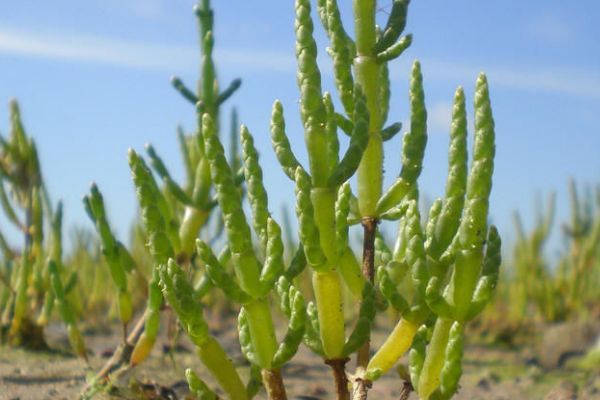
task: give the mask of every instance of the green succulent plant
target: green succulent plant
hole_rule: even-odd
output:
[[[331,42],[328,52],[332,59],[335,84],[344,112],[336,112],[330,93],[323,93],[309,0],[297,0],[295,29],[301,116],[308,156],[308,169],[304,168],[292,151],[286,134],[282,105],[277,101],[273,107],[271,130],[274,150],[286,175],[295,182],[299,237],[312,270],[315,305],[309,304],[306,343],[333,367],[338,398],[350,398],[344,366],[348,356],[357,351],[357,370],[354,376],[353,398],[365,398],[372,381],[391,368],[411,346],[420,327],[434,324],[441,333],[425,349],[422,368],[416,365],[413,385],[422,397],[452,395],[458,383],[463,325],[480,311],[489,299],[496,283],[499,264],[499,238],[493,228],[486,246],[488,205],[494,157],[494,130],[486,77],[479,76],[475,96],[476,129],[473,167],[468,175],[467,166],[465,99],[461,88],[456,93],[449,156],[449,169],[446,197],[434,204],[426,232],[422,231],[418,206],[418,184],[427,138],[426,111],[420,63],[414,62],[410,85],[410,126],[402,141],[402,165],[398,177],[387,191],[383,190],[384,143],[400,131],[401,123],[388,124],[390,89],[388,63],[403,53],[413,40],[411,35],[402,35],[405,27],[409,0],[394,0],[385,28],[376,27],[377,2],[373,0],[354,0],[353,5],[355,38],[351,38],[344,27],[337,2],[333,0],[316,1],[317,14]],[[374,357],[369,358],[369,339],[377,295],[373,285],[377,286],[383,298],[401,314],[400,321]],[[344,285],[361,299],[361,309],[353,332],[346,338],[342,301]],[[382,220],[399,220],[400,226],[395,250],[390,252],[378,237],[378,223]],[[349,249],[348,226],[357,223],[363,225],[363,248],[362,267]],[[398,279],[409,270],[416,292],[410,302],[397,289]],[[351,136],[347,151],[340,156],[338,132]],[[440,370],[445,361],[450,365],[445,371],[443,388],[439,389]],[[348,181],[356,175],[356,197],[352,194]],[[375,268],[376,252],[384,262],[377,275]],[[451,342],[447,336],[456,320]]]
[[[269,399],[287,399],[282,369],[304,343],[332,369],[337,399],[366,399],[370,387],[410,351],[408,372],[405,376],[421,399],[449,399],[456,393],[461,375],[466,325],[483,311],[497,286],[502,244],[496,227],[487,225],[495,155],[495,133],[487,79],[482,73],[476,81],[474,99],[474,137],[469,168],[466,100],[462,87],[454,93],[445,196],[435,201],[424,219],[419,208],[419,182],[427,141],[427,113],[421,63],[414,61],[410,74],[409,96],[410,118],[403,136],[398,176],[385,189],[383,162],[389,140],[402,131],[402,123],[390,120],[390,65],[412,44],[412,35],[404,33],[410,0],[393,0],[384,26],[376,26],[377,0],[352,0],[353,30],[345,26],[337,0],[316,0],[315,12],[329,39],[337,99],[322,88],[311,0],[295,0],[295,44],[301,120],[308,159],[298,158],[290,146],[282,102],[273,103],[270,125],[272,146],[282,170],[294,184],[297,227],[285,216],[283,230],[272,214],[254,135],[232,115],[229,155],[225,154],[219,120],[223,104],[242,84],[238,79],[220,91],[214,60],[214,16],[209,0],[200,0],[194,10],[200,26],[201,60],[198,90],[191,90],[180,78],[172,77],[172,85],[195,109],[198,124],[192,135],[177,130],[187,181],[178,183],[155,147],[147,144],[145,157],[129,149],[128,161],[141,215],[130,248],[118,239],[110,225],[104,197],[94,183],[82,202],[97,232],[110,286],[116,293],[116,313],[123,328],[123,344],[82,395],[90,398],[116,374],[146,360],[159,337],[162,310],[171,309],[218,388],[189,369],[185,373],[193,397],[216,400],[221,392],[231,399],[252,399],[264,386]],[[12,137],[0,141],[0,201],[8,219],[25,233],[20,257],[0,234],[0,245],[7,265],[0,278],[9,289],[2,292],[3,326],[10,336],[16,336],[26,322],[31,292],[44,300],[35,305],[40,327],[48,323],[55,305],[65,323],[73,349],[85,358],[85,347],[77,326],[77,310],[67,297],[73,286],[62,256],[62,207],[53,210],[48,201],[34,143],[24,133],[17,106],[11,105]],[[582,274],[595,254],[600,224],[591,223],[593,209],[582,203],[573,189],[573,218],[566,230],[574,249],[560,271],[561,293],[571,293],[574,307],[578,291],[591,291]],[[210,331],[204,310],[216,294],[238,312],[237,329],[241,351],[250,365],[249,375],[241,371]],[[381,346],[372,354],[370,347],[371,331],[376,315],[389,306],[398,318]],[[545,219],[541,230],[519,254],[538,256],[551,223]],[[362,258],[357,258],[351,240],[352,226],[362,227]],[[398,224],[393,247],[387,245],[381,224]],[[277,335],[273,313],[277,306],[288,326],[284,333]],[[147,302],[142,317],[129,329],[140,296]],[[355,355],[357,368],[349,375],[346,364]],[[48,242],[43,239],[44,217],[51,229]],[[346,312],[348,303],[360,303],[351,314]],[[303,285],[300,276],[309,276],[310,285]],[[24,222],[15,207],[23,210]]]
[[[36,145],[33,139],[26,134],[18,104],[14,99],[10,104],[10,115],[11,123],[9,139],[0,137],[0,202],[7,220],[23,233],[23,244],[20,251],[14,249],[0,231],[0,243],[6,268],[0,273],[4,287],[2,302],[1,337],[11,344],[34,348],[47,348],[43,332],[50,319],[56,303],[62,318],[67,326],[69,339],[73,348],[78,355],[86,358],[86,351],[83,339],[77,327],[77,318],[72,310],[72,306],[66,296],[77,283],[77,276],[63,267],[62,240],[62,203],[57,204],[56,210],[52,208],[44,183]],[[44,228],[46,224],[50,226],[50,235],[45,235]],[[67,285],[63,285],[62,279],[68,275]],[[30,318],[34,314],[38,315],[37,319]]]

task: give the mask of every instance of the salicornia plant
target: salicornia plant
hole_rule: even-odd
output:
[[[34,332],[39,332],[37,340],[43,342],[41,326],[31,319],[29,294],[35,291],[44,295],[44,283],[42,277],[42,271],[44,267],[43,242],[43,208],[42,199],[43,185],[37,150],[33,139],[27,137],[22,121],[18,104],[13,100],[10,104],[10,135],[8,139],[2,138],[1,142],[0,167],[0,198],[5,215],[12,224],[24,234],[24,241],[20,256],[7,246],[4,256],[10,260],[12,267],[4,279],[6,287],[11,293],[4,310],[2,318],[3,331],[7,331],[8,339],[15,344],[22,344],[28,330],[34,335],[29,336],[36,341]]]
[[[403,136],[399,174],[387,191],[383,186],[384,143],[400,132],[402,124],[389,121],[391,88],[389,65],[411,45],[412,35],[403,35],[410,0],[394,0],[385,27],[376,26],[377,0],[353,0],[354,38],[348,34],[336,0],[316,0],[316,11],[328,37],[339,102],[322,89],[310,0],[295,0],[295,28],[301,120],[308,157],[305,165],[294,155],[286,131],[283,105],[276,100],[271,114],[271,140],[283,172],[294,182],[298,237],[297,249],[294,234],[287,234],[285,247],[281,229],[270,211],[262,170],[252,134],[243,124],[238,132],[235,112],[229,156],[225,157],[218,117],[223,104],[240,85],[239,79],[220,92],[213,59],[213,14],[209,0],[201,0],[195,10],[200,25],[201,73],[197,91],[190,90],[178,77],[171,80],[175,88],[196,108],[197,128],[191,136],[178,131],[187,182],[178,184],[155,148],[147,144],[147,158],[130,149],[128,159],[141,215],[135,230],[135,243],[144,243],[149,253],[137,258],[133,247],[128,250],[111,229],[103,196],[94,183],[83,202],[97,232],[116,299],[116,308],[123,331],[123,344],[83,395],[92,397],[116,371],[128,370],[148,357],[159,335],[162,311],[170,308],[191,340],[201,361],[220,388],[212,388],[190,369],[185,372],[192,395],[202,399],[216,399],[220,391],[230,399],[251,400],[264,385],[269,399],[287,399],[282,370],[303,342],[332,369],[338,399],[366,399],[370,386],[410,351],[408,373],[404,376],[421,399],[448,399],[456,393],[461,375],[465,326],[488,304],[498,280],[502,244],[496,228],[487,224],[495,151],[495,133],[487,80],[483,74],[477,79],[474,97],[474,138],[469,167],[466,99],[461,87],[456,91],[452,115],[445,196],[433,203],[426,219],[421,216],[418,185],[427,142],[427,116],[421,64],[413,62],[409,86],[410,122]],[[42,300],[33,309],[40,311],[39,324],[46,324],[55,303],[66,324],[72,347],[85,358],[85,350],[67,294],[73,284],[64,282],[61,240],[61,206],[53,213],[43,187],[35,146],[25,135],[14,104],[12,137],[0,142],[0,199],[9,219],[25,233],[25,244],[20,258],[0,235],[0,246],[13,269],[6,268],[0,277],[6,288],[0,299],[5,309],[3,320],[10,338],[17,338],[27,320],[30,292]],[[203,298],[218,288],[239,312],[237,326],[241,351],[251,365],[247,381],[210,331],[204,312]],[[578,272],[585,268],[600,234],[600,223],[588,230],[577,201],[571,229],[575,249],[565,270],[572,272],[568,291],[589,290]],[[397,314],[397,322],[376,352],[370,352],[371,328],[377,312],[390,306]],[[131,282],[142,275],[146,308],[131,331],[127,331],[135,310]],[[362,262],[356,257],[349,238],[352,225],[362,225]],[[379,226],[385,220],[399,224],[393,247],[389,247]],[[287,322],[287,331],[277,338],[272,305],[277,305]],[[313,293],[301,293],[297,278],[308,265]],[[9,186],[26,219],[23,223],[6,195],[5,186]],[[44,211],[53,230],[47,246],[42,236]],[[351,321],[346,313],[345,298],[360,304]],[[356,369],[349,375],[345,366],[356,353]],[[340,149],[340,134],[350,137],[345,152]],[[251,218],[244,209],[244,197],[248,200]],[[217,226],[210,232],[210,220]]]
[[[580,313],[585,314],[588,307],[599,299],[598,292],[594,289],[600,279],[600,272],[597,266],[597,261],[600,254],[598,248],[600,241],[600,191],[597,187],[594,191],[588,188],[581,199],[575,180],[571,180],[569,184],[571,215],[570,222],[563,224],[564,239],[567,244],[568,249],[562,257],[559,263],[554,285],[558,294],[553,296],[564,299],[564,309],[558,311],[559,319]]]
[[[153,179],[150,171],[143,161],[134,151],[130,151],[129,160],[137,190],[138,198],[141,204],[144,223],[149,232],[150,248],[155,264],[147,310],[146,327],[147,338],[156,337],[159,323],[159,312],[163,299],[159,286],[159,282],[162,287],[162,291],[171,306],[178,316],[184,328],[196,346],[201,359],[231,398],[242,399],[246,398],[246,391],[235,369],[218,343],[208,335],[208,327],[203,317],[201,307],[193,297],[193,290],[182,270],[173,259],[177,250],[173,246],[173,242],[177,243],[177,236],[169,235],[167,226],[169,215],[165,209],[166,203]],[[142,336],[142,347],[144,343]]]
[[[358,348],[354,397],[365,398],[372,381],[388,370],[411,346],[419,329],[411,364],[413,385],[422,398],[449,397],[455,392],[460,374],[463,325],[479,313],[490,297],[496,282],[500,258],[499,238],[494,228],[487,228],[488,207],[494,156],[494,128],[485,76],[479,76],[475,96],[475,141],[471,171],[467,178],[466,117],[463,90],[456,91],[446,198],[434,203],[426,232],[422,232],[420,215],[417,207],[418,193],[417,179],[421,171],[426,140],[426,113],[420,66],[417,61],[413,67],[410,89],[411,117],[409,131],[404,135],[401,172],[393,185],[383,193],[383,143],[401,129],[399,122],[386,126],[389,109],[390,88],[388,63],[399,56],[411,43],[412,35],[403,36],[409,0],[394,0],[386,26],[381,29],[375,24],[376,0],[357,0],[353,2],[355,39],[350,38],[344,29],[336,0],[317,0],[317,12],[330,40],[335,82],[344,113],[335,112],[330,94],[322,92],[309,0],[297,0],[295,28],[301,115],[308,155],[309,171],[305,170],[292,152],[286,135],[282,106],[278,101],[274,105],[271,124],[274,150],[285,172],[296,184],[297,212],[300,238],[313,273],[313,284],[316,306],[308,308],[311,323],[307,324],[306,343],[325,358],[334,368],[338,398],[349,397],[344,368],[348,356]],[[402,315],[399,323],[375,356],[369,360],[369,331],[375,309],[372,283],[377,283],[383,295]],[[385,262],[376,281],[375,264],[377,225],[383,219],[399,219],[400,227],[394,252],[387,250],[380,239],[378,247]],[[342,279],[354,294],[362,293],[362,304],[355,330],[346,342],[342,300]],[[349,248],[347,237],[348,224],[357,222],[363,225],[362,278],[358,272],[360,268]],[[398,279],[407,271],[393,271],[399,268],[410,269],[416,290],[410,302],[397,291]],[[351,137],[347,152],[340,158],[338,136],[339,129]],[[425,330],[434,324],[432,342],[425,346]],[[357,196],[353,196],[347,183],[356,174]]]
[[[421,345],[414,348],[411,354],[411,378],[421,398],[449,398],[456,392],[461,372],[464,325],[480,313],[490,299],[497,282],[500,263],[500,239],[495,227],[487,227],[488,210],[494,157],[494,124],[491,112],[487,82],[484,76],[480,76],[477,82],[475,96],[475,136],[471,169],[466,185],[462,214],[458,223],[452,228],[452,218],[445,213],[444,205],[451,203],[449,194],[452,190],[452,176],[448,181],[446,201],[437,217],[435,230],[427,250],[432,251],[436,236],[444,236],[444,228],[457,231],[446,251],[446,258],[441,257],[438,263],[432,263],[429,267],[430,278],[424,294],[427,304],[437,317],[431,339],[425,351]]]
[[[110,274],[117,290],[117,302],[119,313],[119,317],[123,325],[124,337],[126,336],[126,327],[132,316],[132,305],[131,296],[128,290],[127,283],[127,271],[131,271],[134,265],[132,258],[124,245],[114,237],[107,219],[103,198],[97,186],[93,183],[90,190],[90,195],[84,197],[84,205],[88,214],[94,223],[99,234],[102,245],[102,250],[110,271]]]
[[[11,125],[9,139],[0,137],[0,202],[7,218],[24,236],[24,242],[20,252],[12,248],[0,232],[0,238],[5,266],[0,273],[3,286],[2,301],[2,337],[12,344],[35,348],[46,348],[43,331],[51,318],[55,303],[67,326],[69,339],[76,353],[85,358],[87,352],[76,324],[76,317],[65,295],[72,290],[76,283],[76,277],[65,270],[62,258],[62,206],[60,202],[55,211],[51,207],[44,184],[36,146],[32,138],[28,137],[22,122],[18,103],[13,100],[10,104]],[[50,226],[50,235],[44,235],[44,226],[47,221]],[[69,275],[67,285],[63,286],[62,280],[65,275]],[[37,313],[37,318],[32,318]]]
[[[515,212],[515,227],[516,235],[511,262],[512,267],[504,276],[501,294],[485,314],[482,323],[484,330],[500,331],[506,339],[512,340],[515,334],[524,333],[537,328],[538,323],[549,323],[575,319],[586,319],[592,312],[593,306],[599,299],[598,292],[594,289],[600,280],[600,274],[598,266],[600,235],[600,219],[599,214],[600,190],[590,190],[589,186],[583,193],[572,179],[569,183],[570,206],[571,210],[569,221],[562,223],[562,240],[565,248],[553,262],[544,253],[544,247],[552,233],[552,223],[554,218],[555,206],[554,194],[550,195],[545,205],[537,203],[535,208],[539,211],[533,228],[526,230],[519,214]]]
[[[199,23],[201,39],[201,74],[197,91],[192,91],[177,77],[172,78],[172,84],[183,97],[194,105],[198,118],[198,125],[195,133],[188,135],[179,130],[178,134],[187,180],[185,185],[177,184],[155,148],[151,145],[146,146],[150,164],[165,185],[161,188],[143,159],[132,150],[129,154],[129,163],[141,212],[144,239],[151,255],[148,282],[148,291],[146,311],[130,333],[121,349],[96,377],[95,382],[102,382],[113,372],[121,367],[135,366],[146,358],[154,346],[160,328],[160,314],[165,305],[159,284],[159,267],[166,266],[169,259],[174,259],[187,271],[196,271],[198,266],[193,263],[195,255],[195,241],[202,228],[206,226],[211,215],[219,218],[214,211],[217,203],[213,197],[211,176],[202,135],[201,115],[208,114],[216,121],[222,104],[239,88],[241,81],[236,79],[223,92],[219,90],[212,53],[214,45],[213,31],[213,13],[208,0],[202,0],[194,9]],[[125,331],[132,314],[131,296],[128,292],[127,275],[135,266],[130,253],[114,236],[107,221],[102,197],[97,187],[93,184],[90,195],[84,198],[84,204],[100,235],[106,260],[118,293],[119,316]],[[202,277],[195,287],[196,297],[201,297],[209,291],[212,285],[209,277]],[[232,158],[238,159],[237,147],[232,146]],[[236,176],[234,187],[242,182],[241,176]]]
[[[228,240],[221,259],[230,259],[233,267],[235,278],[228,273],[223,264],[206,243],[199,240],[197,244],[198,255],[214,285],[220,288],[228,298],[241,305],[238,326],[239,337],[243,353],[253,366],[261,370],[263,383],[271,399],[286,399],[285,389],[279,368],[294,355],[303,337],[306,311],[303,297],[284,276],[284,249],[279,225],[270,217],[266,192],[262,182],[262,171],[258,163],[258,156],[248,129],[242,126],[241,135],[244,170],[248,196],[253,214],[253,227],[259,242],[257,249],[253,246],[250,228],[246,220],[240,195],[234,184],[234,172],[226,161],[222,145],[218,138],[213,120],[209,114],[204,114],[202,132],[204,140],[204,151],[209,161],[210,169]],[[169,270],[161,273],[163,290],[185,327],[188,316],[183,302],[193,302],[192,298],[185,298],[185,289],[180,290],[174,286],[170,287],[168,271],[173,270],[171,265]],[[270,307],[269,294],[275,291],[277,282],[283,311],[289,318],[288,331],[281,342],[277,343]],[[187,332],[193,339],[197,333],[191,327]],[[204,364],[210,369],[209,361],[203,359]],[[204,342],[196,343],[201,348]]]
[[[519,213],[515,212],[514,216],[516,235],[517,239],[514,248],[512,263],[514,276],[514,284],[505,286],[505,290],[510,290],[511,301],[508,320],[520,326],[527,315],[532,301],[545,320],[551,321],[556,320],[561,308],[556,306],[556,302],[563,302],[562,298],[553,298],[555,294],[553,289],[554,283],[550,276],[549,266],[543,255],[544,246],[550,234],[555,212],[555,196],[553,195],[549,198],[545,213],[539,204],[536,226],[531,232],[526,233]]]
[[[164,257],[175,257],[180,261],[189,264],[195,249],[195,242],[200,230],[206,223],[215,203],[211,196],[212,181],[202,138],[202,125],[201,116],[208,114],[217,122],[220,107],[240,86],[241,80],[234,80],[228,88],[220,93],[212,54],[214,45],[213,28],[213,13],[208,0],[202,0],[194,9],[199,22],[201,46],[201,76],[196,94],[186,87],[179,78],[172,78],[173,86],[188,100],[195,104],[198,120],[197,131],[189,137],[180,134],[180,143],[185,163],[188,182],[185,189],[175,183],[162,161],[151,146],[147,146],[148,155],[155,170],[165,183],[167,192],[174,201],[167,202],[167,197],[155,191],[157,204],[152,204],[152,200],[146,197],[143,184],[156,189],[153,178],[137,176],[135,157],[130,152],[130,165],[151,247],[157,236],[164,235],[170,244],[172,254],[168,254],[166,247],[162,249]],[[153,225],[156,221],[145,215],[158,205],[158,210],[165,221],[164,232],[158,233]],[[146,330],[137,349],[143,355],[152,346],[143,342],[153,343],[154,338],[147,335],[149,324],[147,319]],[[160,304],[156,300],[154,305],[150,295],[147,312],[153,320]],[[150,293],[156,290],[157,280],[156,270],[154,267],[152,282],[150,282]],[[155,267],[163,265],[167,259],[155,257]],[[180,205],[184,206],[182,218],[178,214]],[[135,362],[136,348],[131,360]],[[237,157],[234,151],[232,157]]]
[[[351,288],[360,295],[365,285],[360,276],[360,268],[349,248],[347,241],[337,239],[338,233],[343,235],[347,227],[346,220],[350,200],[348,187],[340,191],[342,186],[356,171],[369,141],[369,116],[364,90],[354,84],[350,70],[353,48],[343,29],[336,2],[321,3],[323,21],[331,28],[333,56],[337,81],[349,119],[335,113],[331,95],[322,93],[320,72],[317,65],[317,49],[313,36],[313,29],[309,1],[296,1],[296,54],[298,61],[298,81],[301,97],[300,111],[305,133],[305,139],[309,157],[309,172],[304,169],[293,154],[286,136],[282,105],[277,101],[273,108],[271,130],[274,149],[284,171],[296,184],[296,210],[298,218],[300,240],[305,250],[307,262],[313,268],[313,283],[316,305],[316,320],[308,328],[316,331],[314,335],[306,334],[315,339],[312,348],[323,355],[333,369],[336,379],[338,395],[348,397],[344,366],[348,355],[367,338],[370,322],[358,325],[352,341],[346,342],[345,327],[342,302],[342,276],[349,278]],[[349,147],[343,157],[339,156],[338,122],[340,118],[346,123],[347,133],[351,135]],[[340,218],[336,218],[336,204],[339,192],[345,193],[345,198],[339,204],[338,210]],[[362,315],[372,316],[374,312],[366,311]],[[373,301],[366,301],[365,305],[373,307]],[[367,289],[365,293],[371,297],[372,291]]]

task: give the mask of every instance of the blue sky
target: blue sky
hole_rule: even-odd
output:
[[[141,151],[145,142],[153,143],[176,176],[183,176],[175,135],[177,123],[192,131],[195,123],[194,109],[170,87],[169,76],[178,75],[191,86],[195,85],[198,67],[198,38],[191,0],[56,0],[52,2],[0,1],[0,103],[18,97],[28,132],[36,138],[51,196],[66,203],[66,225],[89,225],[80,202],[91,181],[96,181],[105,195],[110,217],[123,239],[137,208],[125,156],[129,146]],[[599,181],[600,51],[599,2],[591,0],[572,2],[542,0],[489,2],[473,0],[449,1],[412,0],[407,31],[414,34],[413,46],[391,68],[393,89],[391,119],[407,122],[408,74],[412,60],[419,59],[422,63],[429,116],[429,142],[421,181],[422,193],[430,199],[443,195],[451,101],[456,86],[464,85],[470,105],[474,83],[480,70],[488,74],[497,129],[497,160],[491,208],[492,218],[507,238],[512,235],[512,210],[520,209],[530,225],[535,214],[534,197],[557,189],[560,220],[568,215],[566,189],[569,176],[589,185]],[[282,203],[292,201],[293,187],[279,170],[270,147],[268,128],[271,105],[276,98],[283,102],[294,148],[304,157],[302,133],[299,124],[295,72],[292,1],[213,0],[216,17],[216,58],[222,87],[238,76],[243,79],[242,88],[227,105],[238,107],[241,121],[254,133],[264,164],[266,184],[272,188],[271,208],[277,212]],[[316,24],[325,89],[334,91],[324,35]],[[388,143],[386,163],[389,184],[399,169],[400,138]],[[0,133],[8,133],[7,106],[0,107]],[[350,1],[340,1],[344,18],[351,26]],[[378,16],[384,22],[390,1],[381,1]],[[226,125],[229,106],[221,115]]]

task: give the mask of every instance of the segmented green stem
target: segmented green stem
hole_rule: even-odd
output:
[[[291,180],[295,180],[296,169],[301,166],[292,151],[289,141],[285,132],[285,123],[282,104],[277,100],[273,105],[271,120],[271,134],[272,144],[277,158],[282,167],[284,172]]]
[[[450,330],[453,323],[452,319],[438,318],[435,324],[432,337],[427,349],[427,354],[420,374],[420,378],[418,382],[418,392],[420,397],[427,400],[429,397],[440,384],[440,373],[444,363],[446,346],[447,346]]]
[[[343,106],[347,115],[352,115],[354,107],[353,90],[354,84],[351,69],[352,64],[350,53],[348,47],[348,39],[342,23],[336,0],[326,0],[326,7],[327,23],[326,28],[328,32],[331,43],[331,49],[330,54],[332,58],[336,86]]]
[[[339,359],[343,357],[343,351],[345,340],[343,308],[342,305],[342,289],[339,274],[335,271],[331,272],[315,272],[312,279],[316,302],[320,336],[325,356],[328,359]]]
[[[315,212],[311,198],[312,187],[309,176],[301,168],[297,168],[295,173],[296,211],[298,220],[300,241],[302,242],[307,261],[313,268],[322,269],[326,266],[326,258],[321,247],[320,235],[315,222]]]
[[[238,304],[245,304],[251,301],[252,299],[246,292],[242,290],[235,280],[230,276],[214,254],[208,245],[199,239],[197,241],[197,250],[198,256],[206,268],[206,272],[210,278],[214,285],[218,286],[225,294],[228,298]]]
[[[78,328],[76,322],[75,315],[70,305],[66,300],[63,286],[59,276],[57,264],[53,261],[49,261],[48,267],[52,289],[55,297],[60,314],[67,328],[68,338],[71,345],[76,354],[87,360],[87,355],[84,341]]]
[[[277,290],[283,303],[283,307],[284,313],[289,319],[287,332],[283,340],[280,344],[273,358],[273,368],[280,368],[295,355],[304,335],[306,322],[306,306],[304,298],[300,292],[283,277],[278,281]]]
[[[214,123],[210,115],[206,114],[203,117],[203,134],[205,145],[206,156],[210,163],[210,169],[222,214],[234,265],[234,269],[242,289],[253,297],[260,297],[260,284],[259,279],[260,267],[252,246],[250,229],[248,225],[242,208],[240,195],[234,183],[233,174],[225,158],[223,147],[217,136]]]
[[[460,250],[456,253],[456,264],[453,275],[449,295],[450,303],[456,307],[456,318],[461,321],[466,317],[470,306],[474,289],[481,270],[484,246],[487,232],[487,220],[493,170],[493,160],[495,152],[494,137],[494,125],[489,98],[489,94],[486,77],[481,74],[477,80],[475,98],[475,139],[473,153],[473,162],[468,179],[465,206],[458,234]]]
[[[102,244],[102,250],[108,265],[110,274],[118,291],[118,295],[117,299],[120,319],[123,324],[127,324],[132,316],[133,308],[131,302],[131,298],[127,286],[126,266],[122,262],[126,259],[120,255],[128,251],[122,245],[120,246],[113,233],[107,220],[103,197],[96,184],[92,184],[89,196],[84,197],[84,202],[87,208],[99,234]]]
[[[353,176],[360,164],[361,160],[369,141],[369,113],[365,102],[365,98],[359,86],[354,87],[354,101],[353,124],[352,134],[348,148],[342,159],[333,171],[328,182],[328,187],[337,187],[345,182]]]
[[[378,40],[376,45],[374,51],[378,53],[393,45],[402,33],[406,25],[406,20],[408,8],[410,0],[394,0],[390,12],[385,28],[384,28],[381,36]]]
[[[322,100],[321,77],[317,62],[317,48],[313,36],[313,25],[310,13],[310,0],[296,0],[295,6],[296,10],[296,21],[295,25],[296,41],[296,55],[298,67],[297,79],[300,92],[300,111],[304,129],[305,140],[309,157],[310,170],[312,175],[313,184],[317,187],[325,187],[328,177],[327,170],[328,165],[327,148],[327,142],[325,133],[326,119],[326,111]]]
[[[314,199],[323,206],[320,220],[327,231],[331,230],[330,240],[335,241],[335,219],[334,212],[335,196],[331,196],[330,191],[318,192],[312,191],[310,180],[304,171],[299,168],[296,171],[296,194],[297,204],[296,208],[299,224],[299,235],[304,247],[307,261],[315,271],[313,275],[313,285],[317,305],[320,334],[324,352],[327,358],[334,359],[341,357],[344,343],[344,320],[342,310],[341,284],[339,276],[326,256],[325,249],[321,246],[325,245],[329,255],[334,259],[336,259],[335,242],[326,243],[320,239],[320,232],[317,228],[315,211],[313,204]],[[331,211],[331,218],[323,212]],[[330,221],[330,226],[325,226],[325,221]]]
[[[159,266],[160,283],[163,294],[177,315],[182,326],[196,347],[199,357],[203,363],[219,383],[222,389],[232,398],[243,400],[247,399],[246,390],[233,364],[217,341],[209,335],[208,326],[204,319],[201,305],[195,301],[193,289],[189,283],[186,275],[176,263],[171,259],[168,264]]]
[[[487,219],[494,164],[495,144],[494,122],[490,103],[487,79],[482,73],[477,80],[475,94],[475,140],[473,150],[473,161],[467,184],[465,209],[459,230],[460,244],[463,249],[482,248],[487,230]]]
[[[165,201],[156,184],[149,169],[135,151],[129,150],[129,163],[138,199],[142,212],[142,217],[148,233],[150,251],[155,263],[152,273],[152,278],[149,283],[147,307],[145,314],[145,325],[144,332],[136,344],[131,356],[131,364],[135,365],[141,362],[149,355],[157,336],[160,323],[160,309],[162,302],[162,297],[158,283],[158,268],[167,264],[168,259],[174,256],[174,252],[170,237],[166,233],[166,224],[165,220],[169,218]]]
[[[428,247],[428,252],[432,258],[438,259],[451,242],[457,231],[463,208],[467,179],[467,126],[464,91],[460,86],[455,93],[448,157],[449,170],[446,185],[446,193],[441,212],[436,224],[435,231],[431,238],[431,242]]]
[[[379,68],[380,72],[379,85],[379,97],[378,101],[380,106],[380,120],[381,124],[380,129],[385,124],[388,118],[389,107],[389,103],[391,95],[390,84],[389,69],[387,63],[382,63]],[[384,141],[390,138],[383,137]],[[399,129],[395,132],[399,131],[402,125],[400,124]],[[384,136],[384,132],[382,130],[382,136]]]
[[[373,51],[376,41],[375,16],[376,0],[353,0],[356,43],[356,56],[353,62],[355,75],[355,81],[361,87],[366,99],[367,108],[369,112],[369,141],[360,164],[357,175],[358,183],[358,196],[360,215],[364,217],[377,217],[376,208],[377,202],[381,196],[383,175],[383,149],[380,131],[381,127],[378,99],[379,83],[379,68]]]
[[[427,115],[425,104],[423,85],[423,79],[419,62],[415,61],[412,68],[409,94],[411,114],[410,131],[406,133],[403,138],[402,151],[402,168],[399,177],[387,191],[377,204],[377,209],[378,213],[382,213],[399,204],[404,197],[413,190],[416,190],[416,182],[421,172],[424,152],[427,141],[427,127],[426,123]]]
[[[339,153],[340,145],[338,137],[336,118],[336,114],[330,92],[325,92],[323,96],[323,103],[326,110],[327,120],[325,128],[325,132],[327,145],[328,169],[327,173],[331,175],[338,165],[339,161]]]
[[[242,126],[240,130],[244,168],[244,172],[248,197],[252,210],[254,230],[259,238],[262,251],[266,251],[267,241],[267,221],[269,217],[267,194],[263,184],[262,175],[262,170],[259,164],[258,153],[254,145],[254,140],[247,127]]]
[[[217,400],[218,398],[216,394],[193,372],[193,370],[188,368],[185,372],[187,382],[191,393],[199,400]]]
[[[260,281],[264,295],[268,294],[274,287],[275,283],[284,272],[284,248],[281,236],[281,229],[274,219],[269,218],[267,224],[267,234],[268,238],[266,248],[266,256],[263,269],[261,273]]]
[[[350,291],[355,298],[361,298],[365,280],[362,274],[360,265],[348,243],[348,231],[349,227],[347,221],[350,209],[350,202],[352,195],[349,182],[347,182],[339,188],[335,209],[335,219],[338,259],[339,270],[344,281]]]
[[[428,284],[425,295],[429,306],[439,316],[434,329],[432,340],[428,347],[418,384],[419,395],[423,398],[448,399],[456,391],[461,372],[462,342],[463,324],[481,311],[488,300],[496,284],[498,270],[500,262],[500,239],[495,228],[490,228],[487,238],[488,244],[486,249],[487,218],[493,168],[494,146],[494,126],[485,76],[480,75],[476,85],[475,108],[475,140],[473,154],[473,163],[467,182],[465,205],[457,235],[440,259],[442,264],[448,261],[443,259],[449,250],[453,254],[447,257],[455,263],[449,283],[442,296],[442,282],[444,274],[434,273]],[[457,164],[461,164],[466,156],[462,156],[459,151]],[[457,186],[460,196],[460,182]],[[439,218],[443,218],[443,210]]]

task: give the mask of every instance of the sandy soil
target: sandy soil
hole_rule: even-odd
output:
[[[600,399],[600,374],[564,370],[544,371],[531,361],[532,353],[526,349],[507,349],[470,345],[465,352],[464,374],[457,399],[572,399]],[[86,382],[86,377],[94,374],[106,361],[110,351],[119,341],[118,329],[102,332],[86,332],[85,337],[90,353],[90,367],[83,361],[70,355],[64,329],[58,325],[50,328],[47,335],[52,352],[35,353],[0,346],[0,400],[77,399]],[[187,393],[182,371],[191,366],[202,376],[202,368],[188,341],[182,340],[181,349],[174,353],[165,353],[160,345],[156,346],[149,360],[136,368],[119,382],[120,391],[114,395],[104,394],[96,397],[106,399],[140,399],[135,393],[141,385],[170,388],[163,393],[172,392],[171,399],[185,399]],[[289,397],[308,396],[319,399],[334,399],[329,367],[303,347],[298,354],[283,370],[283,374]],[[397,399],[400,392],[402,382],[393,371],[374,383],[369,399]],[[213,332],[246,376],[248,369],[238,347],[236,333],[232,328]],[[374,346],[381,342],[385,334],[384,329],[377,329],[374,335]],[[264,391],[256,398],[265,398]],[[409,398],[418,399],[414,394]],[[150,397],[157,399],[170,397]],[[132,386],[130,382],[139,382]]]

